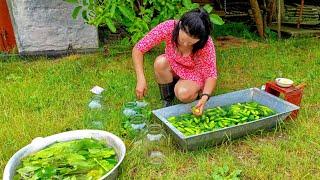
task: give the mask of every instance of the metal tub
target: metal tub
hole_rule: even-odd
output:
[[[257,88],[251,88],[247,89],[233,92],[216,96],[211,97],[207,103],[204,109],[220,106],[226,106],[231,105],[236,103],[240,103],[254,101],[266,106],[276,111],[276,114],[268,117],[263,118],[253,121],[245,123],[212,131],[210,131],[200,134],[186,137],[167,120],[167,118],[187,113],[191,113],[191,107],[195,105],[196,102],[191,103],[187,104],[180,104],[164,108],[159,109],[152,111],[154,115],[165,126],[168,132],[172,135],[174,140],[178,143],[182,149],[187,150],[195,150],[201,147],[221,144],[222,142],[226,140],[238,138],[261,129],[269,129],[275,127],[277,123],[283,120],[290,115],[292,111],[299,109],[299,107],[270,94]]]
[[[58,142],[62,142],[74,140],[87,138],[91,138],[104,141],[108,146],[112,147],[115,151],[117,156],[118,162],[115,167],[105,174],[100,180],[105,179],[116,179],[118,175],[118,169],[120,165],[124,159],[126,151],[125,145],[121,139],[117,136],[111,133],[105,131],[97,130],[76,130],[74,131],[70,131],[61,133],[46,137],[40,137],[36,138],[28,145],[24,147],[17,152],[11,157],[6,166],[4,172],[3,176],[3,180],[12,180],[16,172],[16,168],[20,163],[23,158],[31,154],[41,150],[52,144]]]

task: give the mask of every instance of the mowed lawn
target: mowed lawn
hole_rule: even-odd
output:
[[[245,44],[241,47],[224,49],[217,47],[218,83],[215,95],[253,87],[258,87],[277,77],[287,77],[298,83],[303,82],[307,84],[304,94],[299,116],[296,120],[286,122],[271,131],[261,131],[233,141],[227,142],[219,146],[208,148],[193,152],[183,152],[170,143],[166,148],[166,162],[160,166],[154,166],[149,164],[141,150],[133,145],[131,139],[123,138],[127,146],[127,152],[125,160],[120,169],[120,179],[207,179],[218,173],[219,167],[228,167],[229,171],[224,176],[241,169],[240,179],[315,179],[320,177],[320,78],[320,39],[292,39],[259,44],[254,48]],[[36,137],[50,135],[68,130],[84,128],[83,121],[87,106],[91,95],[89,91],[95,84],[107,89],[104,98],[107,111],[105,115],[106,121],[106,130],[120,136],[121,122],[122,118],[121,109],[124,103],[135,99],[134,91],[135,87],[135,76],[131,59],[131,52],[106,57],[102,54],[74,55],[58,59],[19,59],[15,57],[5,58],[1,56],[0,69],[0,167],[2,172],[9,158],[18,150],[29,143]],[[156,109],[161,107],[159,92],[153,73],[153,59],[162,51],[158,49],[146,55],[145,68],[149,91],[145,100],[150,103],[150,108]]]

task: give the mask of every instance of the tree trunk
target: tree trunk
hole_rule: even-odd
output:
[[[268,3],[267,10],[268,14],[267,19],[267,24],[269,27],[272,23],[273,18],[275,15],[276,9],[276,5],[275,0],[270,0]]]
[[[264,39],[265,38],[264,33],[263,19],[261,13],[258,2],[256,1],[258,0],[250,0],[250,2],[254,18],[255,18],[255,20],[258,32],[260,37]]]
[[[265,31],[267,27],[267,9],[266,0],[263,0],[263,24],[264,34],[265,38],[266,36],[265,32],[266,33]]]

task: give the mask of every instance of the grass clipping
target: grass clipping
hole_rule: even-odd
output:
[[[13,179],[63,179],[67,180],[84,179],[98,179],[112,169],[117,164],[117,160],[115,152],[112,148],[107,147],[104,142],[93,139],[83,139],[56,143],[42,150],[23,159],[21,165],[17,169],[17,173]]]

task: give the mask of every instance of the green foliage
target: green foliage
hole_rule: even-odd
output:
[[[224,167],[219,167],[216,169],[214,171],[211,176],[212,179],[217,180],[240,180],[240,176],[242,171],[237,169],[238,170],[235,170],[231,172],[230,171],[229,167],[226,165],[222,166]]]
[[[227,23],[222,26],[215,26],[214,35],[215,37],[220,36],[227,36],[229,35],[242,38],[253,40],[257,40],[259,39],[258,35],[250,31],[250,27],[247,25],[243,23]]]
[[[33,180],[42,179],[98,179],[113,168],[117,163],[115,151],[111,148],[106,147],[105,143],[92,139],[82,139],[66,142],[62,142],[54,144],[49,147],[29,156],[22,160],[22,164],[17,169],[17,173],[14,179],[35,179]]]
[[[80,1],[76,0],[65,0],[65,1],[74,5],[76,7],[73,9],[72,16],[75,19],[81,13],[82,18],[84,19],[86,23],[97,26],[107,26],[112,33],[116,32],[117,26],[124,24],[127,22],[133,23],[135,15],[134,9],[133,2],[128,1],[114,0],[102,0],[98,1],[90,0],[84,0]]]
[[[161,0],[128,0],[124,1],[118,0],[99,0],[101,1],[85,0],[80,1],[74,0],[64,0],[69,3],[74,4],[75,8],[73,9],[72,16],[74,19],[81,13],[82,17],[86,23],[97,26],[107,26],[112,33],[115,33],[120,26],[124,26],[126,30],[131,36],[130,42],[134,43],[144,36],[149,30],[158,24],[166,20],[175,18],[176,19],[186,12],[199,7],[198,3],[194,3],[190,0],[174,0],[169,2]],[[221,25],[225,22],[217,15],[213,13],[213,8],[208,4],[203,7],[209,14],[211,20],[214,24]]]
[[[212,23],[218,25],[223,25],[224,23],[224,22],[221,18],[221,17],[216,14],[211,13],[213,12],[213,7],[208,4],[207,4],[202,8],[205,9],[209,14],[209,16]]]
[[[266,28],[265,31],[266,36],[268,40],[276,40],[277,38],[277,33],[273,31],[269,28]]]

